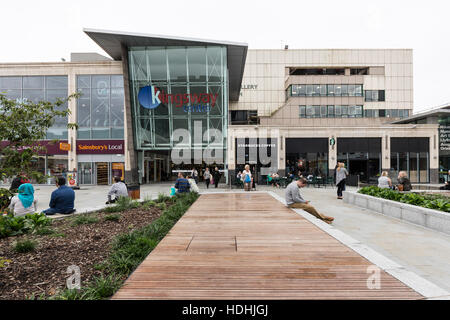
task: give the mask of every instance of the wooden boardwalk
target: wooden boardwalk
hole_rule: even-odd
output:
[[[381,289],[368,289],[367,284],[368,277],[367,268],[373,264],[267,194],[266,193],[243,193],[206,194],[201,196],[177,223],[170,232],[134,272],[112,299],[419,299],[423,297],[387,273],[381,271]]]

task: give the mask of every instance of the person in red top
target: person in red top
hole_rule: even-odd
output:
[[[21,185],[25,183],[30,183],[30,181],[27,177],[25,173],[22,172],[21,174],[16,176],[13,180],[11,184],[10,191],[14,192],[18,192],[17,191],[20,186]]]

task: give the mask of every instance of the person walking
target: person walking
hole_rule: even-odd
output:
[[[337,195],[337,199],[343,199],[342,192],[345,191],[345,186],[346,180],[348,173],[348,171],[346,170],[343,162],[339,162],[336,171],[336,175]]]
[[[27,214],[32,214],[37,212],[37,201],[34,197],[34,190],[33,186],[29,183],[23,183],[18,188],[18,195],[16,195],[12,198],[10,203],[9,208],[14,214],[14,216],[23,216]]]
[[[213,176],[215,188],[217,188],[221,177],[221,174],[218,168],[219,167],[215,167],[215,172],[214,170]]]
[[[390,178],[388,177],[388,173],[387,171],[383,171],[381,175],[378,179],[378,188],[392,188],[392,182]]]
[[[242,173],[241,178],[244,184],[244,190],[246,191],[250,191],[251,189],[252,179],[252,175],[250,170],[250,166],[248,165],[249,164],[245,165],[244,171]]]
[[[195,182],[197,185],[199,180],[198,176],[198,172],[195,167],[194,167],[191,173],[191,177],[195,180]]]
[[[300,189],[306,186],[307,180],[303,177],[298,180],[292,182],[286,187],[285,196],[286,203],[289,208],[297,208],[302,209],[307,212],[311,214],[329,224],[331,224],[334,219],[333,217],[330,217],[320,213],[311,205],[309,201],[304,200],[300,193]]]
[[[209,189],[209,187],[211,179],[211,174],[208,167],[205,170],[204,175],[203,175],[207,189]]]

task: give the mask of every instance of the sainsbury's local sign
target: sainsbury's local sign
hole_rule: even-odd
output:
[[[183,108],[183,112],[209,112],[216,104],[218,93],[182,93],[170,94],[163,91],[155,86],[151,85],[140,88],[138,95],[138,100],[141,106],[147,109],[154,109],[163,104],[167,105],[170,101],[176,108]]]
[[[77,140],[77,154],[124,154],[124,140]]]

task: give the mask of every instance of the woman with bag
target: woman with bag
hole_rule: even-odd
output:
[[[214,170],[213,176],[215,188],[217,188],[221,177],[221,174],[218,168],[219,167],[215,167],[215,172]]]
[[[208,166],[205,170],[204,175],[203,175],[207,189],[209,189],[209,185],[211,181],[212,176],[211,175]]]
[[[250,167],[249,165],[245,165],[245,169],[242,173],[242,180],[244,184],[244,190],[246,191],[250,191],[251,189],[252,180],[252,176],[250,171]]]
[[[337,195],[337,199],[343,199],[342,194],[343,191],[345,191],[345,188],[346,178],[348,174],[348,171],[345,169],[344,164],[343,162],[339,162],[336,171],[336,175]]]

